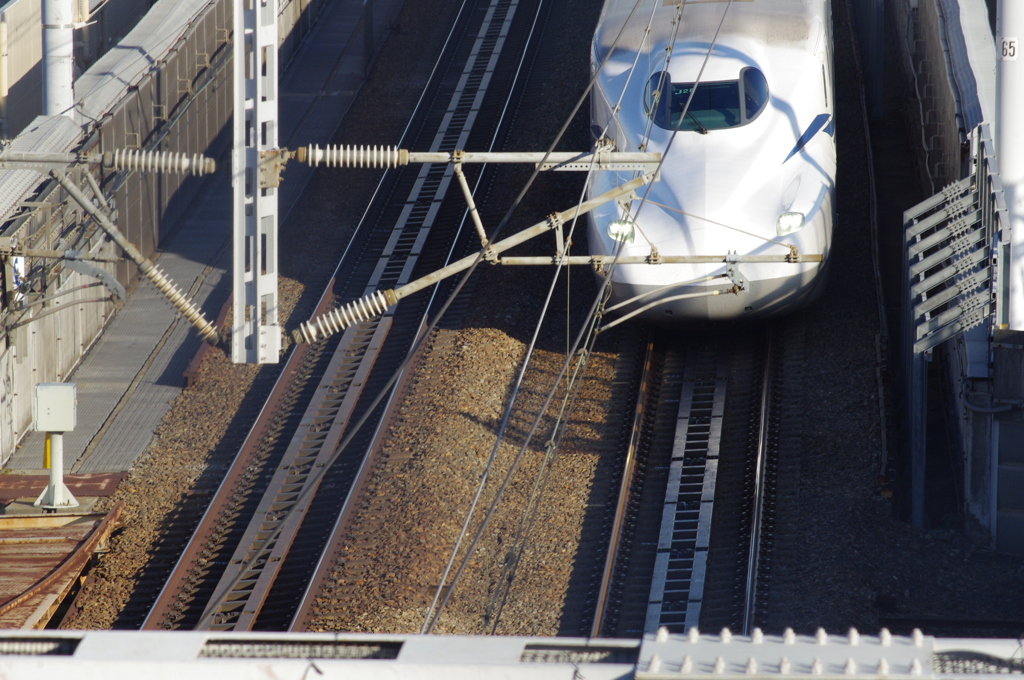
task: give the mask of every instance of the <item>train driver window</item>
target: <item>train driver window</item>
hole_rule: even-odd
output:
[[[746,67],[741,72],[741,80],[743,92],[744,114],[744,123],[752,121],[765,107],[769,99],[767,82],[763,74],[756,68]]]
[[[753,120],[764,109],[768,99],[767,81],[759,70],[750,67],[742,69],[739,80],[702,82],[695,86],[692,82],[672,82],[667,72],[657,72],[648,81],[644,99],[645,109],[656,125],[664,129],[694,131],[704,134],[711,130],[725,129],[741,126]]]

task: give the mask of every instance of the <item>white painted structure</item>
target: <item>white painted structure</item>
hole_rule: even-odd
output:
[[[1020,665],[1018,640],[937,639],[917,633],[908,637],[891,636],[884,628],[877,636],[861,635],[853,629],[844,635],[828,635],[821,629],[814,635],[797,635],[788,629],[784,635],[733,636],[726,630],[708,636],[692,628],[684,635],[671,635],[664,629],[641,640],[484,636],[444,636],[308,633],[240,633],[100,631],[8,631],[0,640],[0,676],[12,680],[70,676],[80,680],[126,678],[212,680],[227,678],[359,678],[363,680],[486,680],[490,678],[509,680],[677,680],[705,677],[921,678],[1000,677]]]
[[[997,7],[997,20],[995,46],[997,63],[996,76],[996,117],[994,135],[1011,228],[1010,289],[1009,327],[1013,330],[1024,330],[1024,116],[1021,111],[1024,100],[1024,61],[1020,54],[1024,39],[1024,3],[1019,0],[999,0]]]
[[[274,0],[252,4],[238,0],[233,1],[234,36],[245,36],[233,44],[234,100],[232,170],[233,204],[233,304],[232,362],[240,363],[277,363],[281,344],[281,331],[277,321],[278,307],[277,275],[278,189],[279,173],[275,170],[264,173],[260,167],[262,154],[277,149],[278,31],[278,1]]]
[[[63,478],[64,467],[63,460],[63,433],[75,430],[77,411],[76,405],[77,397],[75,383],[40,383],[35,386],[35,430],[49,434],[50,465],[49,483],[34,503],[36,507],[53,510],[77,507],[79,503],[64,483]]]
[[[43,100],[43,115],[61,115],[72,117],[75,100],[74,95],[73,53],[74,49],[74,0],[42,0]]]

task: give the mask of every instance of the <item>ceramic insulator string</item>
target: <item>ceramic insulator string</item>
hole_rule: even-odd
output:
[[[202,339],[208,341],[217,337],[217,332],[198,309],[186,298],[156,265],[144,272],[147,277],[197,329]]]
[[[376,291],[366,296],[347,303],[336,309],[303,323],[291,334],[295,343],[312,342],[328,337],[358,323],[366,321],[381,315],[389,308],[388,298],[381,291]]]
[[[214,160],[198,154],[190,155],[183,153],[134,149],[124,150],[120,149],[104,154],[104,165],[121,171],[131,170],[167,172],[173,172],[181,174],[204,175],[213,173],[217,167]]]
[[[305,162],[314,167],[321,165],[328,167],[350,168],[354,167],[365,168],[392,168],[408,164],[408,151],[390,146],[370,146],[328,145],[325,149],[313,144],[305,148]]]

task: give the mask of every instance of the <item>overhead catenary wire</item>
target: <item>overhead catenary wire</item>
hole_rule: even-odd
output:
[[[426,326],[399,366],[389,378],[360,418],[345,436],[323,467],[313,475],[314,481],[330,468],[359,432],[393,388],[423,343],[431,334],[481,262],[485,260],[484,251],[480,250],[474,264],[465,271],[437,313]],[[259,548],[253,551],[252,555],[239,569],[236,576],[211,598],[198,623],[199,628],[209,624],[221,600],[242,578],[250,566],[262,556],[267,547],[279,538],[286,519],[296,508],[302,506],[312,493],[317,484],[309,484],[298,496],[293,507],[281,519],[276,529],[262,540]],[[608,53],[598,67],[572,110],[559,130],[545,154],[549,155],[560,141],[596,83],[597,76],[617,45],[629,21],[643,0],[637,0]],[[538,164],[491,234],[489,240],[493,242],[506,226],[537,178],[541,168]],[[578,348],[584,337],[596,338],[594,325],[604,289],[602,289],[585,317],[589,321],[590,329],[585,325],[577,336],[574,347]],[[556,380],[556,386],[561,382],[568,364],[568,359]],[[545,413],[553,395],[553,391],[542,408],[541,414]],[[436,594],[432,607],[438,604]]]
[[[504,564],[497,588],[485,616],[485,630],[489,626],[493,635],[496,631],[499,621],[539,505],[539,499],[543,494],[564,429],[557,428],[561,418],[572,411],[581,381],[577,381],[586,365],[587,353],[583,353],[566,395],[551,438],[546,448],[544,460],[539,471],[510,553],[512,557]],[[535,342],[547,314],[551,298],[562,268],[567,262],[560,257],[555,264],[555,271],[526,356],[515,387],[509,398],[502,424],[507,424],[519,393],[523,378],[532,358]],[[638,49],[623,86],[612,109],[613,113],[619,111],[624,97],[637,66],[640,53]],[[577,205],[581,205],[585,200],[587,187],[594,171],[595,155],[591,161]],[[571,356],[570,310],[567,299],[566,356]],[[565,242],[571,244],[578,221],[578,214],[573,217]],[[645,32],[644,43],[649,36],[654,13],[658,7],[655,3]],[[465,532],[473,513],[474,504],[467,516],[459,541],[464,540]],[[610,117],[601,131],[599,139],[605,137],[614,119]],[[505,427],[501,427],[491,453],[496,453]],[[482,478],[476,500],[482,490],[484,481]],[[458,542],[452,556],[458,552]],[[553,389],[557,389],[558,380]]]
[[[244,576],[251,565],[261,558],[267,546],[273,544],[279,537],[288,517],[307,500],[317,486],[316,481],[330,468],[359,432],[391,391],[412,360],[466,284],[481,262],[485,261],[485,250],[479,250],[476,262],[465,271],[434,317],[426,325],[398,367],[392,374],[359,419],[346,433],[341,442],[322,467],[310,476],[311,481],[296,498],[294,505],[280,518],[277,527],[261,541],[259,546],[239,569],[236,575],[211,598],[200,617],[197,628],[209,625],[219,604]],[[489,236],[489,241],[493,242],[504,229],[541,171],[539,163]],[[596,80],[596,73],[600,73],[600,67],[581,95],[545,153],[545,158],[551,154],[564,135],[575,116],[583,106]],[[637,0],[634,10],[643,0]]]
[[[435,319],[427,327],[410,349],[401,363],[375,397],[370,406],[345,436],[321,469],[309,475],[312,481],[296,498],[295,504],[282,515],[276,529],[262,541],[252,555],[241,567],[236,575],[219,593],[215,592],[205,608],[195,628],[200,629],[211,621],[218,606],[244,576],[245,572],[259,559],[268,546],[277,541],[288,517],[308,499],[317,485],[319,480],[332,466],[389,394],[399,378],[405,371],[422,344],[428,337],[458,292],[450,296]],[[351,240],[336,265],[332,278],[336,278],[354,240]],[[411,130],[415,116],[411,116],[399,138],[403,141]],[[418,111],[425,101],[427,92],[425,87],[412,110]],[[427,79],[428,84],[436,76],[440,62],[436,60]],[[451,43],[455,28],[449,32],[441,49],[442,54]],[[468,0],[463,0],[457,13],[456,26],[466,9]],[[378,183],[371,198],[371,203],[380,194],[382,183]],[[366,211],[356,226],[357,232],[366,222]],[[328,294],[329,289],[322,294],[321,299]]]
[[[546,315],[550,298],[554,288],[553,283],[549,290],[525,357],[509,400],[491,452],[478,485],[477,491],[465,517],[462,529],[454,547],[451,552],[449,560],[421,629],[423,633],[431,632],[439,619],[441,611],[451,596],[466,564],[466,559],[461,565],[441,600],[441,594],[452,568],[486,484],[524,377],[532,356],[535,343],[542,323]],[[494,499],[472,544],[466,553],[467,559],[487,524],[503,494],[529,443],[523,446],[507,474],[505,480]],[[630,19],[643,1],[638,1],[620,30],[601,65],[596,69],[590,85],[592,88],[603,66],[614,51]],[[620,106],[629,81],[639,60],[635,58],[616,104],[616,109]],[[602,131],[602,136],[606,135],[608,129],[613,119],[610,119]],[[649,35],[650,27],[654,14],[653,10],[645,35]],[[570,240],[577,221],[574,218],[570,232]],[[556,389],[562,380],[560,375],[552,389]],[[566,361],[573,355],[567,346]],[[548,410],[546,402],[538,417]],[[580,197],[581,203],[585,195],[587,182]],[[497,626],[497,621],[492,625]]]
[[[469,562],[509,482],[538,428],[543,415],[548,409],[558,387],[564,377],[572,358],[586,335],[588,339],[588,353],[596,339],[599,328],[597,324],[598,314],[610,288],[610,282],[625,242],[619,242],[614,259],[602,286],[592,303],[587,315],[588,320],[581,328],[570,354],[566,358],[552,388],[538,412],[522,446],[470,544],[464,552],[463,559],[443,595],[441,595],[458,549],[453,550],[449,564],[435,594],[435,599],[428,611],[420,633],[430,633],[439,619],[441,612],[455,590],[455,586]],[[680,123],[673,131],[658,168],[663,165],[676,135],[680,130],[698,85],[715,46],[722,27],[734,0],[728,0],[724,11],[690,94],[681,112]],[[592,88],[604,65],[614,49],[614,44],[590,81],[587,92]],[[640,3],[634,6],[616,39],[617,43]],[[651,188],[649,185],[633,217],[637,217]],[[678,23],[673,32],[673,44],[678,30]],[[464,535],[469,523],[468,517],[463,529]],[[482,484],[478,487],[477,498],[482,492]],[[503,423],[507,421],[507,412]],[[684,0],[679,5],[686,5]]]
[[[531,338],[524,361],[518,373],[493,446],[486,462],[475,494],[447,563],[421,627],[421,633],[428,633],[432,630],[443,607],[454,589],[454,583],[442,594],[460,548],[467,534],[471,520],[487,482],[503,435],[508,425],[514,400],[522,384],[539,333],[540,323],[538,323]],[[547,155],[553,151],[596,83],[601,71],[619,43],[631,19],[644,0],[637,0],[602,61],[595,70],[587,86],[548,148]],[[539,164],[489,239],[492,243],[508,221],[539,173]],[[453,299],[483,257],[483,250],[475,263],[463,276],[449,300]],[[541,321],[545,313],[553,290],[551,286],[542,311]],[[574,216],[571,228],[575,228],[576,221]]]

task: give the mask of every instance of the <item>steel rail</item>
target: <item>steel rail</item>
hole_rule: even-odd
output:
[[[664,496],[654,567],[651,576],[647,609],[642,631],[653,634],[663,626],[676,633],[699,624],[705,594],[712,519],[715,505],[723,422],[729,371],[729,359],[734,349],[713,343],[702,347],[695,344],[688,349],[684,367],[666,488]]]
[[[746,578],[746,589],[743,615],[742,634],[749,635],[752,629],[756,606],[763,508],[765,495],[764,483],[771,410],[771,394],[772,360],[775,330],[769,326],[767,334],[760,405],[760,418],[755,457],[755,469],[753,503]]]
[[[172,596],[175,588],[180,588],[184,581],[180,575],[186,565],[195,563],[195,557],[201,549],[194,547],[202,541],[197,540],[210,517],[216,515],[215,502],[229,484],[238,484],[238,476],[245,467],[240,458],[254,453],[260,435],[265,428],[265,420],[269,420],[287,392],[289,384],[293,381],[308,351],[309,347],[298,347],[289,353],[281,371],[276,379],[270,395],[261,408],[254,423],[225,476],[214,493],[214,499],[207,508],[167,581],[162,586],[156,601],[143,623],[142,629],[156,629],[170,611],[170,603],[166,601]],[[353,233],[337,262],[328,283],[324,288],[314,310],[314,315],[322,314],[332,308],[335,302],[335,287],[342,277],[342,268],[356,244],[355,235],[363,232],[371,212],[367,209],[361,216]],[[413,113],[402,130],[400,143],[409,137],[418,111],[424,106],[443,59],[438,59],[433,66],[413,109]],[[447,53],[464,15],[467,0],[463,0],[440,51],[442,55]],[[390,171],[385,171],[373,192],[368,205],[376,204],[390,176]],[[194,550],[194,555],[190,561],[189,552]]]
[[[334,405],[322,408],[317,398],[309,405],[304,423],[311,423],[308,435],[304,424],[296,434],[258,508],[221,579],[211,603],[214,609],[205,611],[199,625],[220,629],[251,627],[296,534],[321,478],[319,471],[329,464],[385,337],[392,323],[389,314],[382,320],[350,329],[336,351],[331,368],[338,369],[339,357],[349,354],[350,344],[356,334],[373,336],[368,345],[362,342],[356,357],[359,367],[341,371],[343,385],[336,379],[318,389],[319,396]],[[407,209],[395,229],[369,287],[375,287],[383,276],[385,283],[401,283],[407,280],[449,181],[450,170],[423,168],[407,207],[420,202],[423,186],[430,195],[431,210]],[[434,146],[464,141],[475,118],[475,109],[469,116],[446,123],[434,138]],[[485,66],[497,56],[494,44],[478,44],[472,56]],[[514,1],[506,11],[488,13],[498,21],[510,21],[514,13]],[[477,99],[478,89],[459,87],[453,97]],[[317,311],[330,306],[322,303]]]
[[[329,560],[334,558],[344,531],[352,516],[350,505],[352,499],[358,497],[357,491],[363,488],[370,470],[370,456],[366,456],[362,462],[331,531],[330,535],[313,571],[313,575],[307,584],[288,629],[292,631],[305,630],[318,594],[328,576],[330,567]],[[445,258],[445,266],[452,262],[468,216],[475,222],[480,219],[479,214],[472,214],[470,208],[476,211],[471,197],[480,187],[483,180],[483,173],[478,175],[471,192],[465,176],[457,166],[453,168],[469,204],[461,219],[454,238]],[[401,370],[383,406],[384,415],[378,423],[371,438],[367,450],[372,452],[377,445],[379,436],[390,412],[396,395],[400,393],[411,376],[407,364]],[[434,287],[421,320],[416,343],[421,343],[420,339],[423,334],[430,332],[429,317],[440,287]],[[523,49],[512,83],[508,88],[509,93],[514,91],[523,76],[523,68],[530,50]],[[506,99],[494,130],[501,131],[512,104],[512,96]],[[533,41],[540,12],[536,12],[526,44]],[[497,133],[491,136],[488,152],[493,151],[497,138]],[[414,344],[417,352],[423,346]],[[464,0],[459,13],[466,7]],[[450,33],[445,45],[452,39]]]
[[[209,505],[169,577],[165,582],[142,626],[144,630],[157,630],[171,613],[175,596],[187,580],[187,568],[195,565],[204,543],[212,536],[213,524],[224,508],[217,503],[227,489],[237,485],[249,461],[256,452],[260,440],[275,412],[284,399],[310,349],[308,345],[296,346],[288,355],[271,391],[225,476],[219,484]],[[348,258],[356,242],[355,236],[366,227],[370,210],[366,209],[340,257],[329,281],[323,290],[314,311],[314,315],[320,315],[333,308],[336,298],[334,290],[342,275],[342,265]],[[405,140],[411,131],[417,113],[427,100],[426,96],[437,74],[440,58],[434,65],[414,108],[414,112],[403,129],[401,139]],[[445,53],[451,44],[466,5],[464,1],[440,52]],[[385,171],[373,192],[369,206],[376,202],[389,178],[390,171]]]
[[[201,628],[242,630],[251,629],[296,536],[325,470],[329,466],[353,414],[368,377],[392,325],[392,314],[349,328],[335,352],[325,382],[307,409],[308,432],[301,425],[230,562],[200,623]],[[398,223],[393,226],[390,239],[366,289],[373,290],[386,280],[401,283],[409,278],[453,176],[451,167],[421,167]],[[518,2],[510,1],[504,11],[498,11],[496,0],[479,30],[477,41],[463,72],[467,75],[491,67],[501,52],[501,44],[485,39],[493,25],[510,25]],[[444,118],[431,143],[435,148],[465,143],[478,115],[472,106],[464,115]],[[474,86],[472,77],[464,79],[452,94],[449,110],[464,108],[467,102],[478,102],[487,89],[488,79]],[[361,345],[358,366],[352,361],[353,345]],[[358,341],[358,336],[370,337],[368,344]]]
[[[142,630],[159,630],[173,623],[172,619],[179,594],[185,587],[193,568],[199,567],[201,553],[215,532],[219,518],[226,511],[231,500],[231,491],[239,485],[246,473],[246,469],[255,456],[277,410],[288,395],[305,359],[313,349],[313,345],[300,345],[293,349],[243,443],[218,487],[197,528],[190,538],[170,575],[164,584],[142,626]],[[335,280],[333,278],[317,307],[317,311],[330,309],[334,299],[333,290]]]
[[[208,610],[204,613],[200,626],[220,630],[245,630],[251,628],[296,536],[322,475],[317,473],[330,465],[359,397],[392,325],[391,315],[386,314],[378,320],[350,328],[340,344],[327,375],[336,376],[324,390],[323,401],[315,397],[308,408],[306,421],[312,423],[307,433],[300,429],[262,500],[253,521],[231,559],[232,566],[226,569]],[[451,168],[422,167],[401,217],[392,230],[391,239],[367,289],[372,290],[396,272],[398,284],[409,278],[434,219],[436,208],[445,195],[453,172]],[[506,12],[490,12],[481,29],[477,46],[466,66],[466,72],[483,68],[500,54],[498,47],[481,42],[491,23],[511,22],[517,3],[511,2]],[[472,109],[461,121],[458,116],[444,121],[434,137],[434,146],[466,139],[476,118]],[[362,354],[354,373],[342,369],[349,361],[353,342],[358,334],[372,336],[369,345],[360,348]],[[459,107],[467,98],[478,98],[478,92],[486,90],[482,84],[475,88],[462,85],[452,96],[451,108]],[[344,396],[338,409],[322,406],[332,398],[337,399],[343,388]],[[424,194],[429,200],[429,208],[409,207],[424,203]],[[329,427],[327,437],[320,432]]]
[[[590,636],[595,638],[600,636],[605,614],[608,607],[608,598],[621,543],[624,539],[622,532],[628,510],[636,467],[636,452],[642,434],[651,378],[654,350],[654,341],[647,341],[640,383],[634,413],[630,439],[628,444],[609,541],[608,549],[602,574]]]
[[[50,572],[42,575],[39,580],[26,590],[3,603],[0,607],[0,616],[16,609],[37,594],[62,588],[61,581],[67,580],[68,576],[82,571],[103,542],[107,540],[117,525],[124,507],[124,501],[118,501],[95,526],[95,527],[70,554]],[[54,515],[43,515],[45,519]]]

